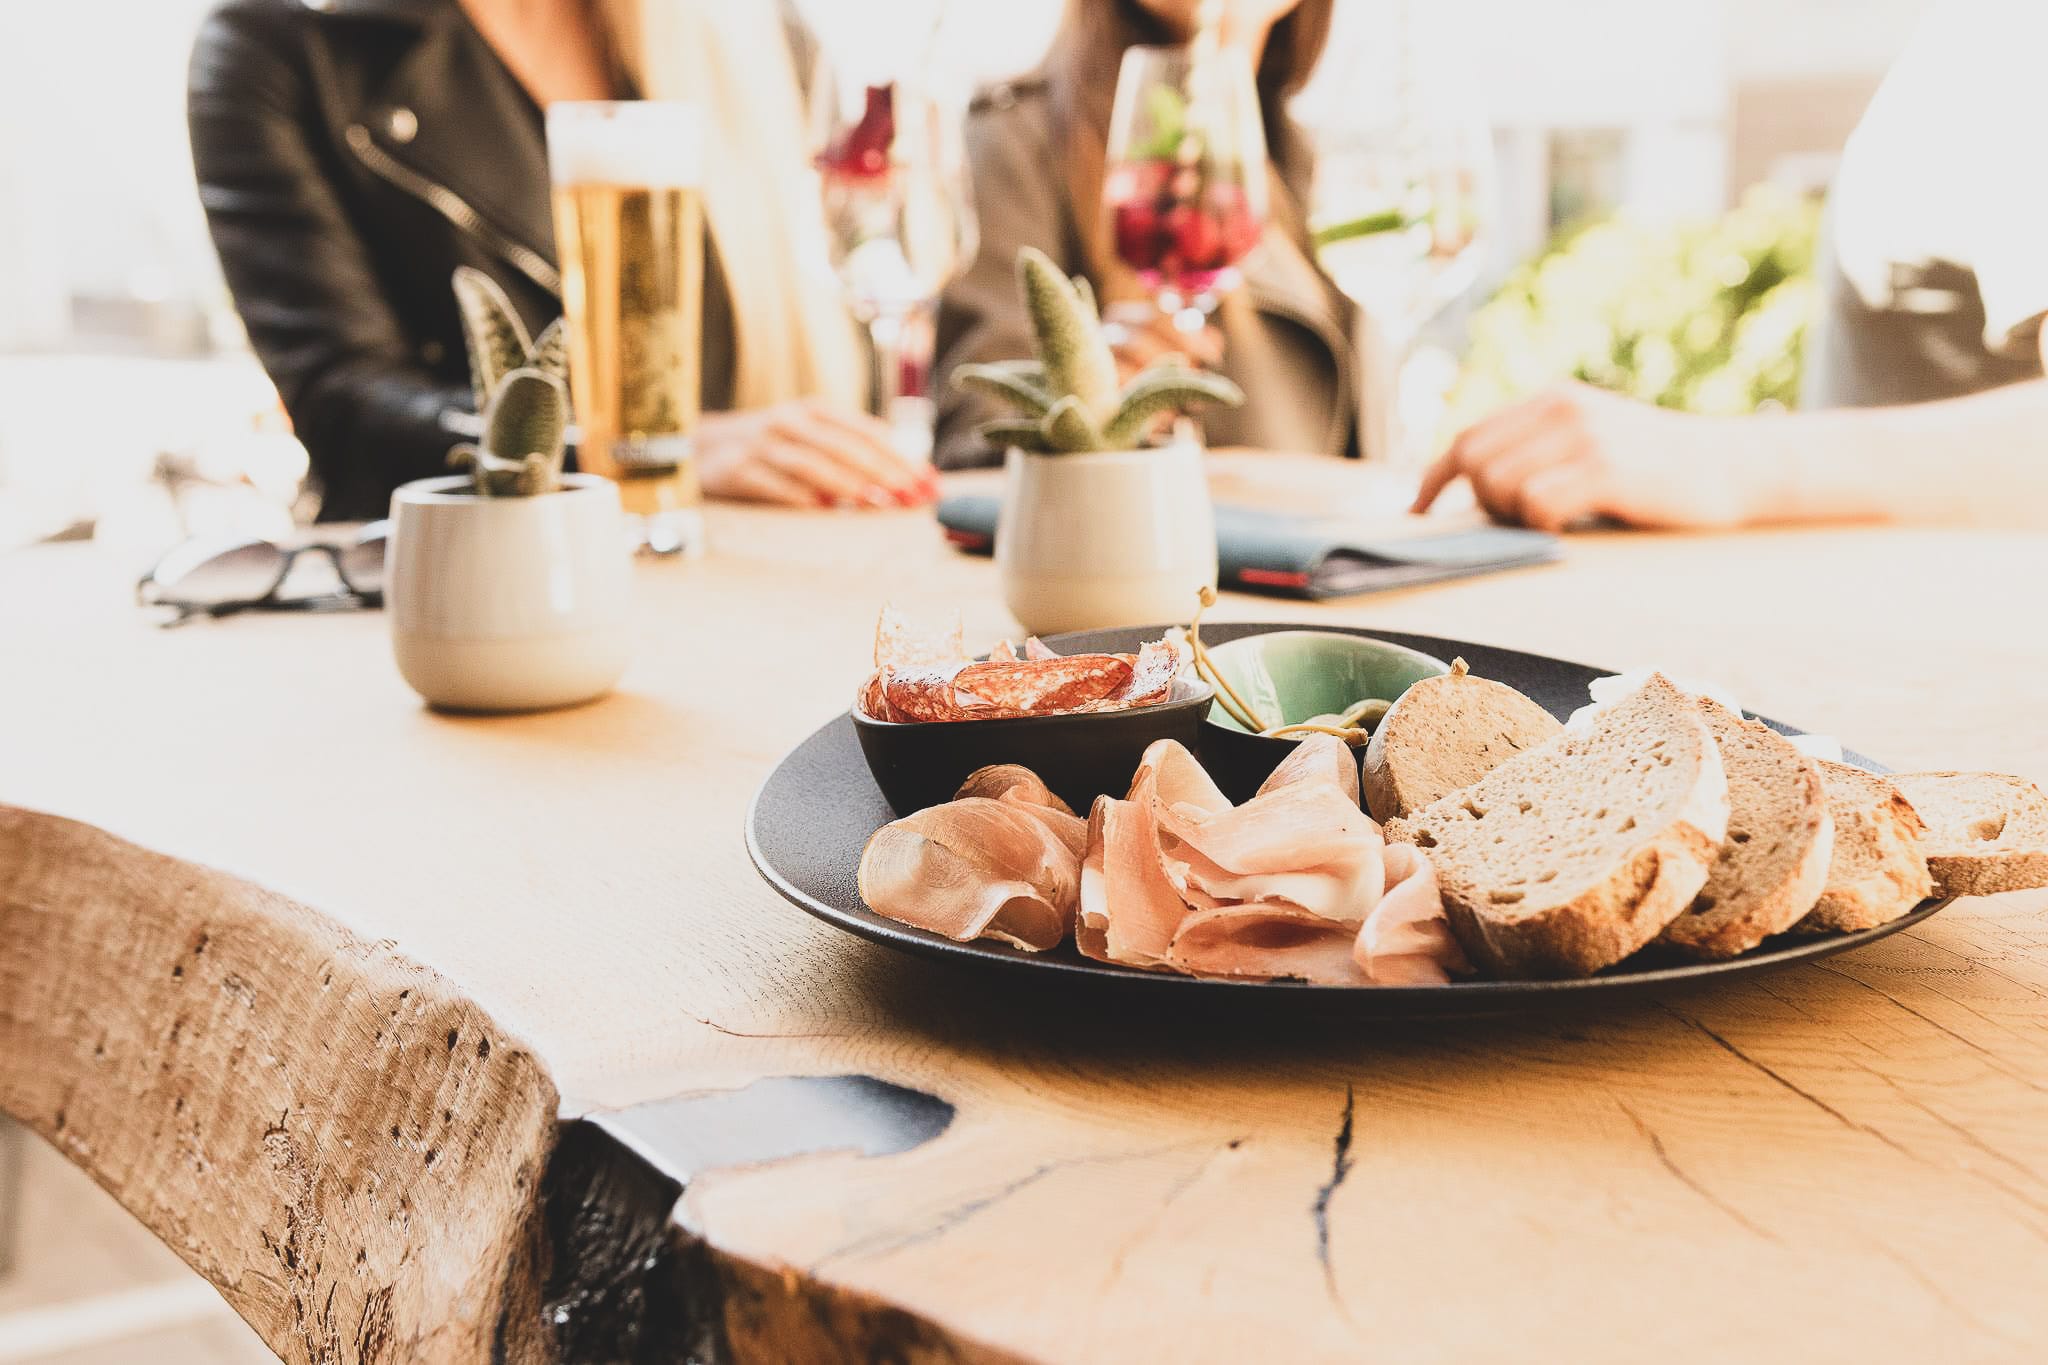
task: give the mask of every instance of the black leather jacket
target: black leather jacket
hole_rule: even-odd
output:
[[[494,276],[535,331],[561,313],[542,112],[452,0],[223,0],[203,25],[191,62],[188,107],[199,190],[230,288],[254,345],[311,456],[324,520],[383,517],[393,487],[446,471],[446,454],[456,441],[443,416],[472,409],[461,332],[450,283],[455,266],[468,264]],[[700,362],[703,405],[714,412],[732,405],[734,352],[732,304],[707,235]]]
[[[189,116],[199,189],[226,276],[259,357],[276,383],[323,490],[322,519],[382,517],[392,487],[443,471],[453,437],[442,423],[444,411],[470,408],[464,351],[449,279],[458,264],[484,269],[502,284],[531,327],[541,326],[560,312],[541,113],[451,0],[225,0],[201,28],[190,69]]]

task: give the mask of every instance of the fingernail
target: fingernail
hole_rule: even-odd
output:
[[[859,501],[866,506],[880,508],[897,504],[896,494],[882,485],[874,484],[863,489],[859,496]]]
[[[829,494],[819,492],[816,496],[817,505],[821,508],[830,509],[840,505],[840,500]]]

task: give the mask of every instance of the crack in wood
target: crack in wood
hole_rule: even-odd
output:
[[[1733,1206],[1721,1199],[1682,1168],[1670,1155],[1659,1134],[1626,1103],[1614,1096],[1617,1105],[1647,1142],[1658,1161],[1671,1176],[1700,1198],[1754,1235],[1774,1243],[1782,1244],[1781,1238],[1755,1223]]]
[[[1316,1235],[1317,1256],[1330,1300],[1348,1320],[1335,1280],[1330,1248],[1329,1208],[1335,1193],[1348,1177],[1353,1165],[1351,1154],[1354,1127],[1355,1089],[1347,1082],[1344,1106],[1335,1139],[1330,1180],[1320,1187],[1311,1208]]]
[[[962,1202],[940,1213],[934,1221],[913,1229],[870,1234],[830,1250],[809,1266],[809,1272],[814,1274],[833,1262],[891,1253],[941,1237],[986,1211],[1055,1173],[1065,1169],[1149,1159],[1180,1149],[1182,1143],[1132,1152],[1064,1158],[1045,1163],[990,1192]]]
[[[1211,1150],[1189,1170],[1171,1184],[1150,1216],[1124,1238],[1115,1251],[1099,1292],[1104,1294],[1121,1276],[1129,1253],[1153,1234],[1178,1199],[1204,1176],[1212,1164],[1226,1152],[1238,1150],[1250,1137],[1245,1134]]]
[[[1804,1089],[1767,1065],[1756,1059],[1704,1024],[1665,1005],[1663,1009],[1675,1019],[1702,1034],[1732,1056],[1822,1112],[1844,1127],[1870,1136],[1915,1162],[1926,1164],[1922,1157],[1873,1126],[1852,1119],[1818,1096]]]
[[[1823,963],[1816,963],[1817,969],[1862,988],[1989,1060],[2000,1074],[2038,1093],[2048,1093],[2048,1087],[2030,1078],[2010,1070],[1999,1055],[1909,1005],[1887,991],[1837,968]]]

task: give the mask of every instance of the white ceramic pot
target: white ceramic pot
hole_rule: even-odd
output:
[[[421,480],[393,493],[391,535],[387,548],[385,603],[397,664],[406,681],[431,704],[457,710],[497,712],[539,710],[591,700],[609,691],[626,667],[629,642],[630,550],[615,484],[591,475],[565,475],[560,491],[533,497],[477,497],[465,476]]]
[[[1217,554],[1213,512],[1200,447],[1183,443],[1157,449],[1042,455],[1011,448],[1006,457],[1006,488],[996,536],[995,554],[1007,606],[1027,630],[1035,634],[1188,620],[1196,609],[1199,590],[1217,582]]]

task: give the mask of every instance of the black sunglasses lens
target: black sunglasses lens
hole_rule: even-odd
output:
[[[363,538],[338,548],[337,561],[340,574],[346,585],[359,594],[374,595],[383,592],[385,573],[385,534],[374,526]]]
[[[284,568],[287,552],[267,542],[247,542],[233,545],[185,546],[171,552],[158,566],[153,576],[158,600],[174,605],[214,607],[259,601],[274,589]]]

